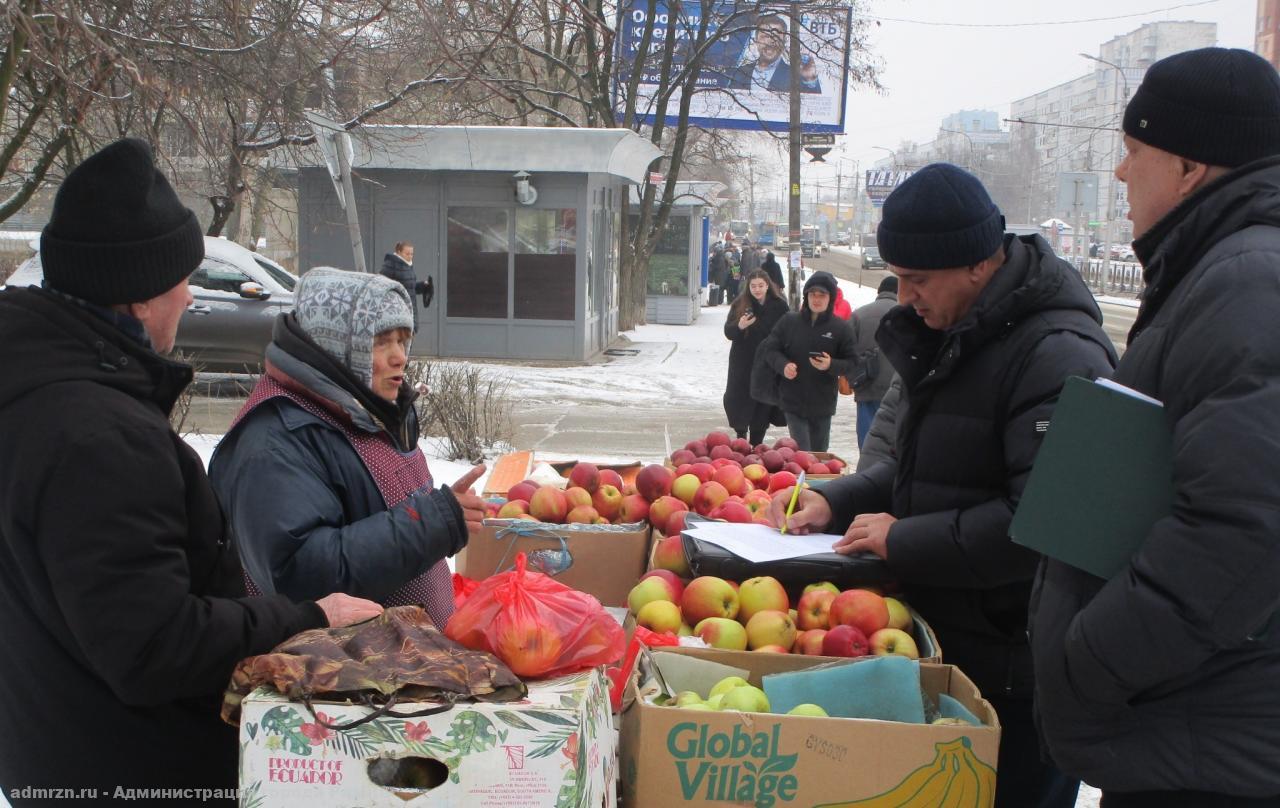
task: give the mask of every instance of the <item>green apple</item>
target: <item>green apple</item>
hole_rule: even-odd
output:
[[[831,592],[833,596],[841,593],[839,589],[833,582],[824,581],[807,585],[801,593],[804,594],[817,590],[827,591]]]
[[[722,704],[725,693],[720,693],[709,698],[705,703],[705,705],[708,709],[717,711],[722,709]]]
[[[829,715],[821,706],[810,703],[805,703],[797,705],[787,712],[787,715],[791,715],[817,717],[829,717]]]
[[[716,683],[712,688],[709,694],[709,699],[719,695],[723,695],[736,688],[750,685],[745,679],[739,676],[731,676],[723,679]]]
[[[691,691],[683,691],[677,694],[675,702],[677,706],[687,706],[696,703],[700,704],[704,701],[697,692]]]
[[[699,702],[697,703],[693,703],[682,705],[674,705],[680,709],[704,711],[713,711],[716,709],[705,703]]]
[[[733,689],[724,695],[721,706],[721,710],[734,710],[742,712],[769,712],[770,708],[769,701],[763,690],[750,685],[745,685]]]

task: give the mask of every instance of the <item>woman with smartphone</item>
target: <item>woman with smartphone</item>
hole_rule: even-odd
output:
[[[804,302],[800,311],[789,313],[781,318],[758,349],[756,360],[781,377],[778,388],[778,401],[785,415],[790,434],[801,450],[826,452],[829,446],[831,419],[835,412],[838,393],[838,377],[849,372],[855,355],[853,331],[849,323],[833,315],[831,308],[838,286],[831,273],[820,271],[811,276],[804,286]]]
[[[731,341],[727,383],[723,403],[728,422],[738,437],[748,438],[753,446],[761,444],[771,422],[783,425],[781,410],[771,404],[758,401],[751,396],[750,387],[751,372],[757,349],[775,325],[790,310],[785,299],[764,270],[756,270],[749,274],[745,288],[732,302],[724,327],[725,336]]]

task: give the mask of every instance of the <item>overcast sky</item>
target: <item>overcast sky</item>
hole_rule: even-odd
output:
[[[1094,64],[1078,55],[1081,51],[1097,55],[1101,43],[1153,21],[1167,20],[1215,22],[1219,45],[1253,49],[1256,14],[1255,0],[1213,0],[1209,2],[1165,0],[1077,0],[1067,3],[1020,0],[871,0],[870,13],[880,23],[872,29],[870,46],[882,61],[882,96],[860,88],[850,94],[846,117],[846,135],[837,138],[837,149],[864,168],[888,154],[874,146],[894,148],[903,140],[931,141],[944,116],[962,109],[994,109],[1002,119],[1008,116],[1010,102],[1091,72]],[[835,168],[824,169],[806,162],[803,177],[834,176]],[[843,163],[846,178],[852,171],[852,164]]]

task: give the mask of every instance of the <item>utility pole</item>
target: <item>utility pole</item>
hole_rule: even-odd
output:
[[[754,163],[752,158],[748,157],[749,185],[749,209],[748,224],[753,228],[757,225],[756,215],[756,209],[755,186]],[[757,240],[759,235],[757,232]]]
[[[801,56],[799,0],[794,0],[789,5],[789,62],[790,66],[789,113],[789,231],[789,302],[793,310],[800,309],[800,271],[797,263],[800,247],[801,223],[800,173],[802,140],[801,125],[800,61]]]
[[[835,209],[835,216],[836,236],[833,242],[838,240],[841,227],[841,195],[842,173],[842,166],[838,161],[837,166],[837,179]]]

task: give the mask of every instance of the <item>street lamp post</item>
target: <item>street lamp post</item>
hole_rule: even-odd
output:
[[[941,127],[938,131],[954,135],[960,135],[967,141],[969,152],[968,164],[966,168],[977,176],[978,172],[975,166],[975,149],[974,144],[970,136],[965,132],[958,130],[952,130]]]
[[[886,147],[880,146],[873,146],[872,148],[885,151],[889,153],[891,157],[892,161],[892,165],[895,170],[897,169],[897,155],[895,150]]]
[[[1120,129],[1118,125],[1112,131],[1113,144],[1111,154],[1111,168],[1108,180],[1108,206],[1106,227],[1104,231],[1103,258],[1100,281],[1101,291],[1106,292],[1111,280],[1111,248],[1114,237],[1114,224],[1116,216],[1116,207],[1117,195],[1115,170],[1117,166],[1120,147]],[[1104,59],[1081,52],[1080,56],[1112,68],[1117,76],[1123,80],[1124,96],[1119,106],[1117,117],[1122,116],[1129,97],[1129,87],[1127,78],[1122,67]],[[1118,91],[1118,83],[1113,77],[1113,85]]]

